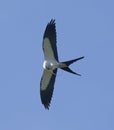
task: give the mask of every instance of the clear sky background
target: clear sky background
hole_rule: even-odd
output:
[[[0,3],[0,130],[114,130],[114,0],[77,0],[30,0],[1,0]],[[40,81],[43,70],[42,66],[43,62],[42,39],[45,28],[47,24],[52,18],[56,19],[58,53],[60,61],[64,61],[83,56],[86,58],[74,64],[70,67],[78,73],[82,74],[81,77],[59,70],[55,85],[53,97],[49,111],[45,109],[41,103],[39,91],[40,87]]]

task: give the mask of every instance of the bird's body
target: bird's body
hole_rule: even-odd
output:
[[[56,33],[55,20],[52,19],[48,24],[47,23],[46,29],[44,33],[43,40],[43,45],[44,57],[44,61],[43,66],[44,70],[43,75],[41,79],[40,86],[40,94],[42,103],[46,109],[49,109],[50,104],[54,88],[55,78],[56,80],[57,69],[59,68],[64,70],[73,74],[80,75],[73,71],[69,68],[69,65],[85,57],[81,57],[73,60],[63,62],[59,62],[57,50],[56,41],[57,41],[56,38]]]
[[[50,61],[45,60],[43,64],[43,68],[49,70],[53,70],[59,67],[59,63],[57,61],[53,60],[48,60]]]

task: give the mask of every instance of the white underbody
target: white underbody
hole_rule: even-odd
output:
[[[57,68],[61,68],[66,67],[66,65],[62,63],[58,62],[55,60],[47,60],[49,61],[45,60],[44,59],[43,67],[44,69],[49,70],[53,70]]]

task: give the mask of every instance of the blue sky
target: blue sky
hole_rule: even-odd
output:
[[[54,130],[62,129],[67,130],[71,129],[78,130],[114,130],[114,57],[113,59],[114,53],[114,0],[83,0],[79,1],[73,0],[59,0],[55,1],[51,0],[46,1],[46,0],[5,0],[0,2],[0,129],[3,130]],[[43,70],[42,66],[43,62],[42,39],[45,28],[47,24],[52,18],[56,18],[57,34],[57,43],[60,62],[83,56],[86,58],[72,65],[71,68],[78,73],[82,74],[81,77],[59,70],[55,85],[53,97],[49,111],[44,109],[43,105],[41,104],[39,91],[41,78]]]

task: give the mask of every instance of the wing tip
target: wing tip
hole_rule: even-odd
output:
[[[52,18],[49,23],[50,24],[54,24],[55,26],[55,19]]]
[[[43,94],[41,91],[41,101],[45,108],[45,109],[49,110],[51,99],[52,98],[49,94],[48,96],[44,95]],[[49,97],[50,97],[50,98],[49,99]]]
[[[49,110],[50,104],[43,104],[46,110]]]

